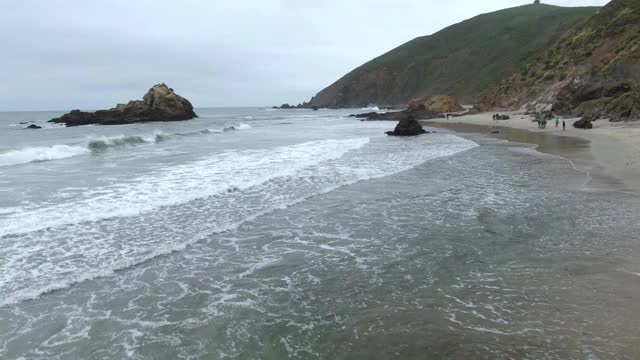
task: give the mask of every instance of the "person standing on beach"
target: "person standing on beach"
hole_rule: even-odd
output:
[[[565,131],[566,125],[565,121],[563,119],[562,123],[563,131]]]
[[[559,126],[559,117],[556,116],[556,120],[555,127],[558,128]]]

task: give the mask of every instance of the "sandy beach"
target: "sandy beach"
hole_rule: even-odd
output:
[[[457,117],[442,121],[422,121],[426,126],[446,128],[458,132],[486,133],[491,136],[511,141],[537,144],[537,150],[547,153],[564,157],[573,163],[575,168],[588,174],[591,178],[584,186],[584,190],[614,190],[640,194],[640,123],[613,123],[603,120],[594,122],[594,128],[590,130],[575,129],[571,124],[578,119],[563,119],[566,123],[566,131],[562,130],[562,118],[557,129],[554,121],[549,121],[546,130],[539,129],[531,116],[520,113],[504,113],[510,116],[510,120],[493,120],[491,112]]]

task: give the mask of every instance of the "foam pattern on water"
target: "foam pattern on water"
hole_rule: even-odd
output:
[[[166,133],[157,129],[151,134],[123,135],[99,136],[89,135],[83,143],[67,144],[58,144],[50,146],[30,146],[19,149],[11,149],[0,152],[0,167],[26,164],[30,163],[65,159],[81,155],[86,155],[91,153],[102,152],[110,149],[147,144],[157,144],[172,139],[200,135],[219,134],[241,130],[247,130],[253,127],[245,123],[238,123],[219,128],[205,129],[187,132]]]
[[[14,303],[88,279],[110,275],[116,270],[128,267],[154,257],[183,249],[208,234],[228,230],[269,211],[285,207],[315,195],[328,192],[347,184],[397,173],[431,159],[454,154],[475,147],[475,143],[450,135],[442,135],[426,141],[378,138],[371,144],[369,137],[309,142],[290,146],[259,150],[229,151],[213,155],[195,162],[171,167],[112,186],[79,191],[71,196],[65,193],[66,202],[14,208],[0,217],[2,270],[0,277],[0,304]]]
[[[128,259],[138,251],[168,249],[186,239],[201,239],[170,255],[153,258],[103,278],[86,281],[36,299],[0,308],[0,358],[120,358],[143,359],[152,355],[175,359],[202,358],[258,358],[263,359],[348,357],[366,359],[423,359],[425,355],[451,359],[576,359],[601,358],[632,359],[637,342],[637,303],[632,300],[638,276],[615,269],[628,266],[623,257],[638,252],[634,240],[640,230],[636,215],[639,202],[621,195],[580,192],[574,188],[584,180],[563,160],[512,151],[513,145],[489,142],[479,147],[441,133],[416,139],[371,138],[368,143],[337,158],[302,169],[294,175],[276,178],[248,189],[226,192],[175,206],[166,206],[140,215],[100,220],[93,232],[81,223],[55,230],[83,240],[65,246],[61,238],[45,232],[30,235],[64,246],[76,257],[47,259],[90,270],[90,266],[77,261],[80,253],[102,255],[109,266],[110,255],[94,246],[102,241]],[[211,230],[234,223],[225,233]],[[473,150],[442,156],[467,147]]]
[[[37,162],[63,159],[84,154],[88,154],[90,151],[86,146],[75,146],[60,144],[49,147],[29,147],[18,150],[11,150],[1,153],[0,154],[0,167],[7,166]]]

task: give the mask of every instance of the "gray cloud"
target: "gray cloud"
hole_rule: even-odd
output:
[[[100,1],[64,0],[0,0],[3,10],[0,16],[0,66],[0,110],[67,109],[76,108],[91,109],[107,107],[139,97],[153,84],[164,81],[198,106],[252,106],[304,101],[355,67],[415,37],[425,35],[478,14],[528,3],[514,0],[454,0],[444,1],[404,0],[324,0],[257,0],[220,1],[190,0],[177,1],[155,0],[120,0]],[[566,6],[603,5],[607,0],[556,0],[549,3]]]

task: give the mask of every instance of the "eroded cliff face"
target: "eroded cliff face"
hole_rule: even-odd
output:
[[[345,107],[362,107],[374,104],[381,106],[406,104],[412,99],[444,94],[456,96],[463,103],[473,103],[483,89],[507,77],[527,62],[531,55],[541,51],[577,23],[596,13],[598,8],[592,7],[568,8],[546,5],[526,5],[479,16],[449,27],[432,35],[415,39],[357,68],[314,96],[308,106],[340,108]]]
[[[101,110],[94,112],[85,112],[78,110],[74,110],[58,118],[54,118],[49,122],[62,123],[68,126],[74,126],[94,124],[109,125],[114,125],[127,124],[139,122],[162,121],[175,121],[188,120],[197,117],[190,102],[186,99],[178,95],[170,88],[166,84],[162,83],[154,86],[144,95],[143,100],[135,100],[131,101],[126,104],[119,104],[114,108],[107,110]]]
[[[409,102],[408,106],[410,109],[417,108],[422,106],[431,111],[437,113],[443,113],[460,112],[465,110],[459,103],[457,98],[453,96],[445,95],[434,95],[434,96],[417,99],[415,99]]]
[[[503,108],[524,108],[528,110],[551,110],[560,114],[568,114],[585,117],[590,119],[609,118],[613,121],[632,120],[640,119],[640,0],[613,0],[598,13],[570,30],[544,52],[509,78],[483,92],[475,108],[481,111]]]

